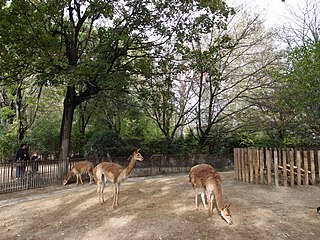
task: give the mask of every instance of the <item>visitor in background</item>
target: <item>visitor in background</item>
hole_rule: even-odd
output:
[[[34,152],[31,157],[31,160],[32,172],[36,173],[38,170],[38,163],[39,165],[38,161],[40,160],[38,156],[37,152]]]
[[[24,173],[26,165],[25,161],[29,161],[30,159],[29,153],[28,152],[28,148],[27,144],[23,143],[24,144],[21,144],[19,149],[17,151],[15,157],[15,161],[17,162],[16,169],[16,177],[17,179],[21,178],[21,177]]]

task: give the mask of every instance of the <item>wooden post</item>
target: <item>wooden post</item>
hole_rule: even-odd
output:
[[[245,182],[245,149],[243,148],[241,148],[241,160],[242,158],[241,163],[242,173],[241,175],[242,177],[242,181]]]
[[[248,152],[248,148],[245,148],[245,182],[249,182],[249,167]]]
[[[287,151],[285,150],[282,151],[283,157],[282,155],[283,163],[283,184],[286,188],[288,186],[287,177]]]
[[[318,166],[319,180],[320,178],[320,150],[318,150],[318,156],[317,154],[318,160]]]
[[[237,150],[238,154],[238,163],[237,161],[238,167],[238,179],[240,182],[242,178],[241,177],[241,172],[242,174],[241,170],[242,172],[241,168],[242,170],[241,166],[242,158],[241,152],[241,148],[238,148],[238,152]]]
[[[306,151],[304,151],[304,185],[309,185],[309,181],[308,166],[308,152]]]
[[[299,150],[297,150],[297,185],[300,186],[301,186],[301,153],[303,153]]]
[[[311,169],[311,173],[312,185],[315,185],[316,184],[316,180],[315,165],[315,159],[314,154],[315,154],[314,150],[310,150],[310,157]]]
[[[319,180],[320,178],[320,150],[317,151],[318,164],[318,168]]]
[[[266,149],[266,153],[267,167],[267,181],[268,185],[271,185],[272,181],[271,176],[272,178],[271,171],[272,167],[271,164],[272,166],[271,155],[271,149]]]
[[[276,188],[279,187],[279,183],[278,172],[278,149],[274,149],[274,168],[275,184]]]
[[[295,178],[294,173],[294,150],[292,149],[289,150],[289,154],[290,170],[290,184],[293,188],[294,184],[294,176]]]
[[[249,179],[247,179],[251,182],[249,183],[253,183],[253,152],[254,152],[252,148],[249,148],[248,150],[248,154],[249,170]]]
[[[234,169],[235,179],[238,180],[239,180],[238,177],[238,167],[237,163],[238,159],[238,149],[236,148],[234,148],[234,154],[233,152],[234,162]]]
[[[258,184],[259,178],[259,154],[258,156],[259,152],[257,148],[254,151],[254,159],[255,175],[255,183]]]
[[[260,174],[260,184],[264,184],[264,148],[260,148],[259,151],[259,158]]]

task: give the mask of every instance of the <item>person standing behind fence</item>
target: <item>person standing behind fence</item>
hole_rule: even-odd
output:
[[[36,173],[38,170],[38,163],[39,165],[38,161],[40,160],[36,152],[34,152],[31,157],[31,160],[32,172]]]
[[[16,178],[19,179],[24,174],[25,168],[26,167],[24,161],[28,161],[30,160],[30,156],[29,156],[27,144],[23,143],[25,144],[21,144],[19,149],[17,151],[15,157],[15,161],[17,162],[16,169]]]

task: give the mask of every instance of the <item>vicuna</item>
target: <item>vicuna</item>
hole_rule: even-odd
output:
[[[84,173],[88,173],[88,174],[90,178],[90,184],[92,184],[93,175],[93,171],[94,167],[92,163],[88,161],[84,161],[82,162],[76,163],[68,172],[63,181],[63,185],[66,185],[69,180],[72,176],[74,173],[76,176],[77,180],[77,184],[79,184],[79,179],[82,185],[83,183],[81,175]]]
[[[223,203],[222,195],[221,178],[217,170],[210,165],[206,164],[200,164],[191,168],[189,174],[189,180],[195,193],[195,197],[196,207],[198,210],[198,196],[200,193],[205,209],[208,209],[208,213],[210,217],[213,213],[214,203],[215,202],[218,210],[222,218],[229,224],[233,224],[231,213],[229,207]],[[208,204],[208,208],[207,207],[205,201],[205,195]]]
[[[97,183],[97,189],[99,201],[100,205],[104,203],[104,198],[103,193],[107,179],[114,184],[113,205],[112,203],[113,208],[117,207],[119,203],[119,198],[120,186],[121,182],[128,178],[135,165],[136,161],[142,161],[143,159],[142,155],[139,152],[139,150],[135,150],[130,158],[129,166],[125,167],[118,164],[110,162],[103,162],[97,165],[94,170],[96,183]]]

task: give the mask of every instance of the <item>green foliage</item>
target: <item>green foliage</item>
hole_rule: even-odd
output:
[[[38,117],[36,120],[32,129],[26,137],[29,146],[31,151],[36,151],[44,156],[52,155],[57,156],[57,152],[59,145],[59,134],[60,118],[55,114],[51,113],[47,113]]]
[[[286,103],[292,111],[296,113],[294,119],[296,124],[290,131],[296,133],[294,137],[289,139],[300,139],[298,140],[292,140],[293,144],[304,144],[307,142],[311,144],[313,141],[314,136],[320,136],[320,99],[319,101],[320,88],[320,42],[310,42],[301,47],[297,47],[288,53],[287,62],[283,71],[282,72],[282,77],[278,78],[282,85],[282,96],[287,99]]]
[[[186,155],[190,154],[190,155],[195,153],[198,145],[198,143],[197,141],[192,134],[191,135],[190,133],[185,136],[187,137],[176,137],[174,140],[170,149],[171,150],[171,154],[177,154]]]
[[[1,123],[0,126],[0,162],[5,162],[12,161],[14,158],[15,152],[17,148],[17,145],[15,133],[14,131],[7,131],[3,125]]]
[[[181,73],[181,68],[190,68],[179,61],[193,56],[195,60],[194,68],[200,68],[199,63],[206,60],[205,71],[219,78],[219,70],[213,65],[219,60],[217,56],[220,49],[229,47],[230,38],[226,35],[221,37],[212,47],[202,53],[191,52],[190,46],[199,40],[201,35],[209,33],[215,29],[226,29],[226,17],[233,13],[222,0],[181,1],[176,0],[168,1],[104,1],[100,0],[86,1],[78,1],[79,6],[75,6],[75,1],[32,1],[14,0],[0,9],[0,76],[8,94],[12,96],[12,102],[0,110],[1,120],[6,121],[21,119],[13,115],[17,112],[14,108],[17,88],[31,98],[23,98],[25,108],[23,113],[28,113],[37,105],[35,95],[30,93],[35,89],[46,86],[60,93],[53,93],[46,88],[35,120],[26,136],[27,141],[32,149],[40,152],[45,155],[58,155],[60,123],[62,116],[62,95],[66,95],[70,89],[75,91],[64,100],[73,102],[75,107],[92,99],[85,110],[76,109],[70,147],[72,154],[82,154],[83,149],[87,155],[106,156],[124,155],[128,148],[141,146],[151,152],[163,153],[169,149],[169,153],[190,153],[196,146],[196,139],[190,134],[185,137],[176,137],[178,126],[186,124],[180,116],[182,109],[178,109],[179,100],[175,95],[174,82]],[[2,130],[5,137],[14,139],[7,131]],[[88,125],[84,124],[82,117],[88,120]],[[150,116],[159,122],[150,122]],[[141,98],[135,99],[137,91]],[[78,14],[74,13],[77,8],[81,10]],[[29,120],[30,115],[24,117]],[[16,125],[11,128],[17,130]]]
[[[110,130],[103,130],[105,131],[95,132],[84,147],[85,153],[86,156],[103,157],[112,157],[123,156],[129,154],[130,154],[130,149],[127,149],[127,145],[120,135],[114,131]]]

